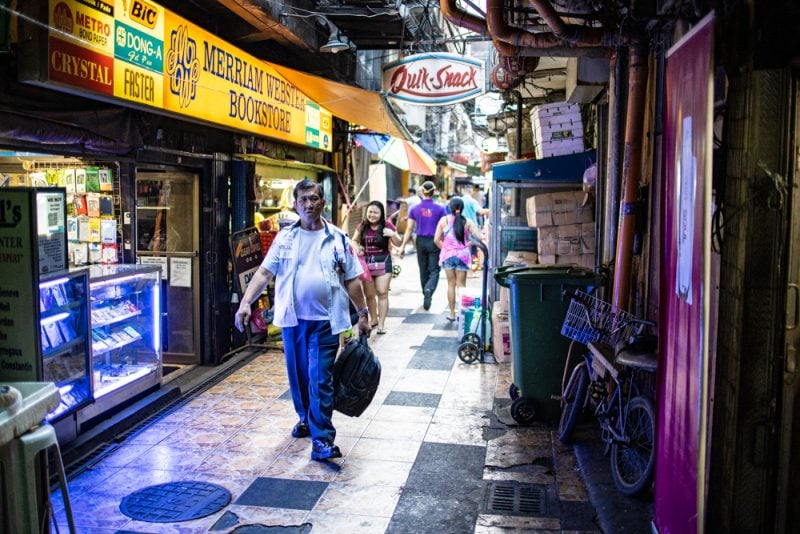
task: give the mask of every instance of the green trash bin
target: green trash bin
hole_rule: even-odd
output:
[[[602,277],[589,270],[575,266],[557,265],[538,265],[529,267],[502,268],[495,272],[495,279],[500,285],[510,288],[509,319],[512,359],[511,415],[519,424],[529,424],[537,420],[548,422],[557,421],[560,415],[561,382],[570,341],[559,333],[571,299],[562,292],[576,290],[586,291],[602,283]]]

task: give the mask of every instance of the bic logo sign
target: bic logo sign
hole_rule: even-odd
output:
[[[141,0],[132,0],[128,15],[132,20],[141,24],[150,29],[154,29],[156,25],[158,17],[158,12],[155,6]]]

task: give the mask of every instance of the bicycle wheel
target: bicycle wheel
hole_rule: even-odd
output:
[[[635,496],[647,489],[651,482],[654,468],[655,458],[654,438],[655,432],[655,411],[652,401],[646,397],[640,396],[634,398],[629,402],[625,419],[625,442],[616,442],[611,445],[611,469],[614,482],[618,490],[623,494],[629,496]]]
[[[585,366],[581,365],[576,367],[564,393],[563,399],[564,403],[562,408],[558,431],[559,440],[563,443],[570,443],[572,439],[572,432],[581,414],[587,396],[589,381],[589,375]]]

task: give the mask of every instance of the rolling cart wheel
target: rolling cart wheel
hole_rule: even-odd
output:
[[[480,336],[474,333],[467,333],[462,337],[461,342],[462,344],[467,343],[471,343],[477,346],[480,346],[481,342]]]
[[[528,425],[534,422],[535,418],[535,409],[532,400],[526,397],[518,397],[512,402],[511,409],[511,416],[516,422],[522,425]]]
[[[398,264],[393,264],[392,271],[392,278],[395,278],[399,276],[401,272],[401,266]]]
[[[470,364],[474,362],[478,359],[479,355],[479,348],[476,344],[469,342],[465,342],[460,345],[458,352],[458,356],[461,361],[465,363]]]
[[[520,397],[520,391],[518,387],[514,384],[512,383],[509,387],[509,396],[512,401]]]

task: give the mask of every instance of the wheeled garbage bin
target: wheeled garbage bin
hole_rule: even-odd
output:
[[[559,333],[569,305],[570,298],[563,295],[564,291],[579,290],[588,291],[602,282],[602,277],[584,268],[565,265],[537,265],[510,269],[502,268],[495,273],[495,280],[501,285],[510,289],[509,309],[512,359],[511,415],[519,424],[529,424],[537,420],[547,422],[558,421],[560,411],[561,382],[570,341]]]

